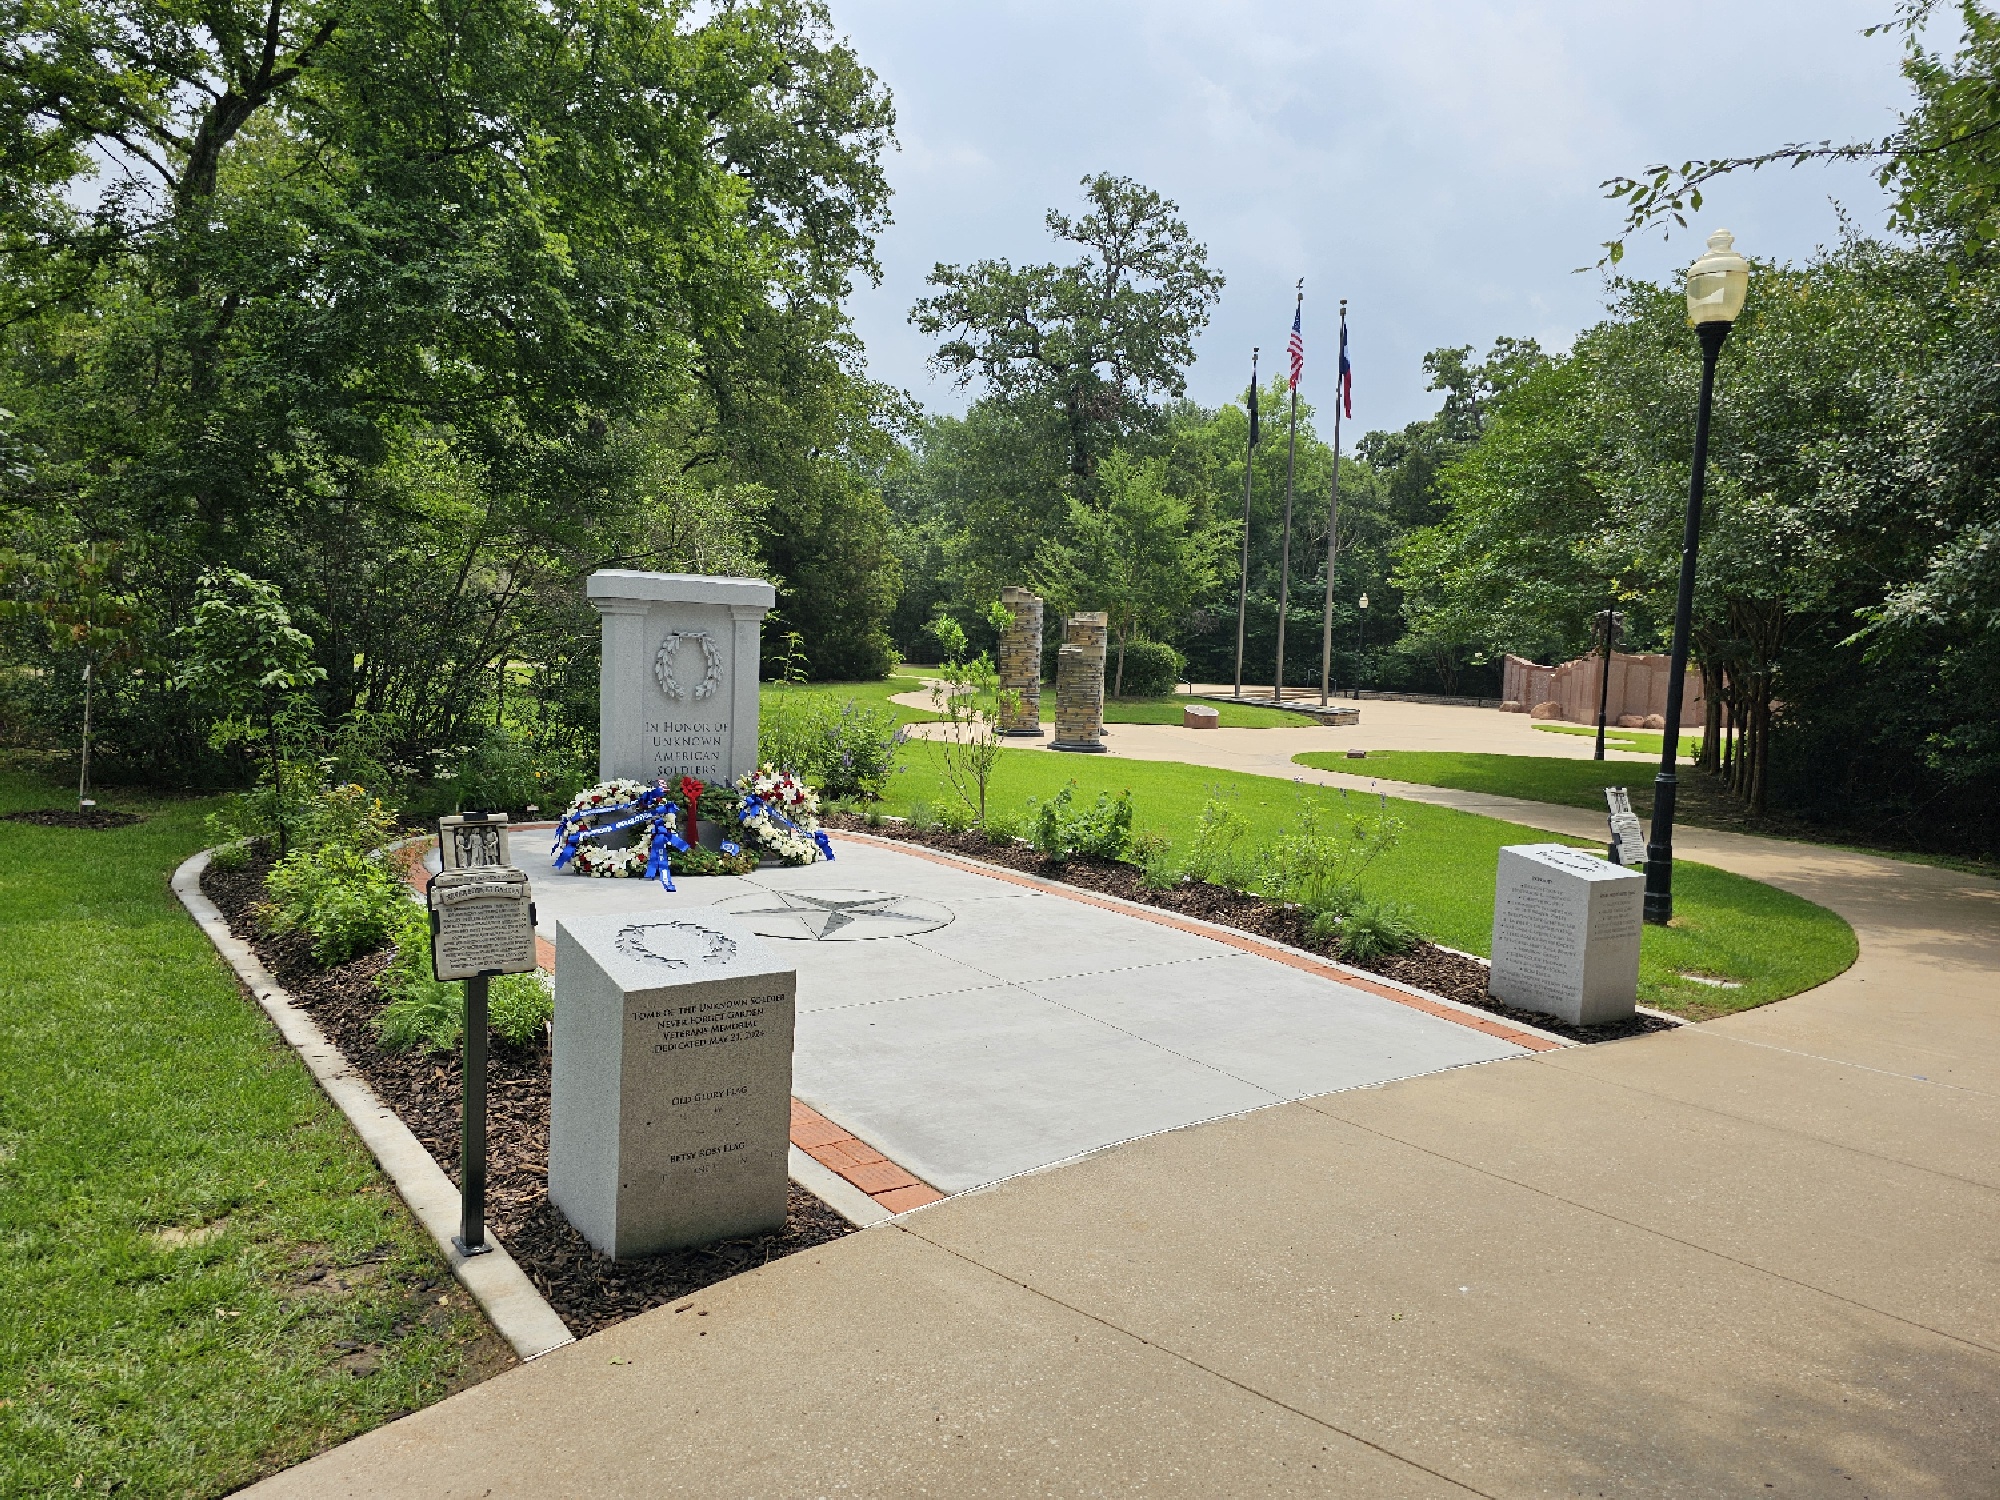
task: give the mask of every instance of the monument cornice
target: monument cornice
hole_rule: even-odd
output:
[[[636,570],[606,569],[593,572],[587,580],[587,596],[601,613],[618,612],[618,605],[628,601],[718,605],[747,610],[767,611],[775,606],[775,586],[762,579],[654,573]]]

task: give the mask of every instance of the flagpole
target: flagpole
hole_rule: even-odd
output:
[[[1344,372],[1337,368],[1334,410],[1333,446],[1333,472],[1330,490],[1330,508],[1327,534],[1328,546],[1325,596],[1323,610],[1321,693],[1320,702],[1323,708],[1329,703],[1329,692],[1332,626],[1331,614],[1338,549],[1337,531],[1342,404],[1345,393]],[[1343,363],[1345,358],[1347,299],[1339,299],[1339,352]]]
[[[1245,488],[1239,592],[1239,602],[1234,697],[1242,698],[1242,687],[1247,601],[1247,587],[1250,541],[1252,479],[1254,450],[1258,436],[1256,414],[1258,395],[1258,349],[1253,346],[1253,366],[1249,402],[1251,416],[1246,437]]]
[[[1282,706],[1285,641],[1289,578],[1289,543],[1292,530],[1297,413],[1296,376],[1290,382],[1290,437],[1288,449],[1285,504],[1281,553],[1281,587],[1278,611],[1274,705]],[[1295,349],[1303,296],[1301,277],[1295,303]],[[1293,354],[1294,369],[1298,369],[1298,356]]]

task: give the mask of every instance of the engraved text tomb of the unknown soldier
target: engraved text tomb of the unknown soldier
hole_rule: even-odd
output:
[[[796,992],[796,972],[740,918],[692,908],[569,918],[558,923],[548,1197],[595,1248],[614,1257],[629,1257],[783,1228],[787,1214],[787,1166]]]
[[[1605,1025],[1635,1014],[1645,878],[1579,849],[1553,844],[1502,847],[1499,854],[1489,987],[1493,997],[1507,1004],[1545,1013],[1577,1025]]]
[[[588,596],[602,619],[600,778],[665,779],[671,787],[686,775],[711,784],[731,780],[757,766],[760,621],[776,600],[773,586],[760,580],[601,569],[588,579]]]

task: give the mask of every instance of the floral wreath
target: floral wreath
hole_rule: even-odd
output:
[[[834,859],[831,843],[819,825],[817,798],[810,786],[798,777],[766,763],[737,779],[736,786],[742,798],[737,817],[742,828],[756,843],[786,863],[795,865]]]
[[[721,682],[721,655],[709,632],[693,632],[671,631],[665,635],[655,655],[654,670],[659,685],[668,698],[677,700],[684,696],[673,666],[680,644],[685,640],[697,643],[703,652],[705,667],[703,679],[692,691],[693,700],[700,701],[712,696]]]
[[[577,794],[559,820],[552,852],[557,870],[573,865],[578,874],[601,877],[658,878],[666,890],[675,890],[669,861],[671,850],[687,851],[689,847],[678,831],[678,808],[664,784],[614,778]],[[624,830],[644,826],[648,832],[630,847],[612,847],[589,842]]]

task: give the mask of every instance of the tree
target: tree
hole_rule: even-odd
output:
[[[233,569],[217,569],[203,574],[191,622],[175,635],[183,655],[175,685],[210,699],[223,715],[253,714],[262,719],[262,738],[267,750],[279,855],[286,853],[286,791],[277,718],[284,700],[325,680],[325,670],[313,663],[313,640],[294,626],[276,587]]]
[[[55,544],[120,540],[145,607],[167,630],[188,623],[200,574],[222,565],[274,582],[319,649],[325,712],[365,711],[394,728],[401,759],[460,737],[511,660],[564,676],[595,627],[580,582],[596,566],[689,552],[775,569],[792,599],[823,601],[812,625],[854,660],[879,662],[893,574],[884,571],[886,520],[865,472],[881,396],[860,379],[841,303],[856,275],[874,275],[872,239],[887,211],[880,157],[894,122],[887,96],[810,0],[756,0],[689,11],[666,0],[487,4],[220,0],[195,25],[165,0],[49,0],[0,37],[1,313],[12,325],[0,362],[0,402],[12,404],[24,473],[0,479],[9,531],[48,516]],[[127,743],[162,750],[179,743],[161,724],[200,707],[126,695]]]
[[[37,627],[58,658],[81,661],[83,694],[78,781],[78,804],[89,799],[92,744],[91,707],[103,675],[143,658],[146,642],[146,622],[142,610],[123,573],[119,547],[92,543],[55,548],[49,555],[10,547],[0,550],[0,618],[28,622]]]
[[[1233,554],[1240,523],[1194,524],[1194,507],[1168,490],[1165,459],[1138,460],[1116,450],[1105,458],[1099,473],[1101,502],[1094,506],[1072,499],[1067,535],[1044,546],[1037,559],[1040,585],[1054,597],[1105,611],[1118,648],[1112,695],[1122,696],[1126,647],[1135,635],[1166,634],[1219,584],[1224,559]]]
[[[1868,28],[1868,35],[1900,29],[1905,41],[1903,71],[1916,93],[1916,105],[1890,134],[1875,140],[1796,142],[1757,154],[1651,165],[1638,177],[1616,176],[1600,184],[1608,196],[1625,204],[1626,221],[1619,237],[1606,243],[1604,264],[1619,264],[1627,237],[1669,222],[1686,228],[1686,214],[1702,209],[1702,187],[1725,175],[1777,165],[1795,168],[1811,162],[1854,161],[1875,163],[1880,184],[1892,191],[1890,226],[1981,258],[2000,241],[2000,15],[1976,0],[1960,0],[1955,7],[1963,30],[1957,52],[1949,62],[1924,48],[1921,34],[1939,7],[1939,0],[1897,0],[1895,21]]]
[[[928,280],[937,293],[916,302],[910,321],[940,341],[932,366],[963,384],[982,378],[994,398],[1059,410],[1064,425],[1067,468],[1079,494],[1089,495],[1096,465],[1122,435],[1148,424],[1155,396],[1183,396],[1195,337],[1205,325],[1224,282],[1178,216],[1177,205],[1132,180],[1102,173],[1082,180],[1090,211],[1075,219],[1050,209],[1045,223],[1058,240],[1083,247],[1087,254],[1073,264],[1016,267],[1004,260],[982,260],[966,267],[936,265]]]

